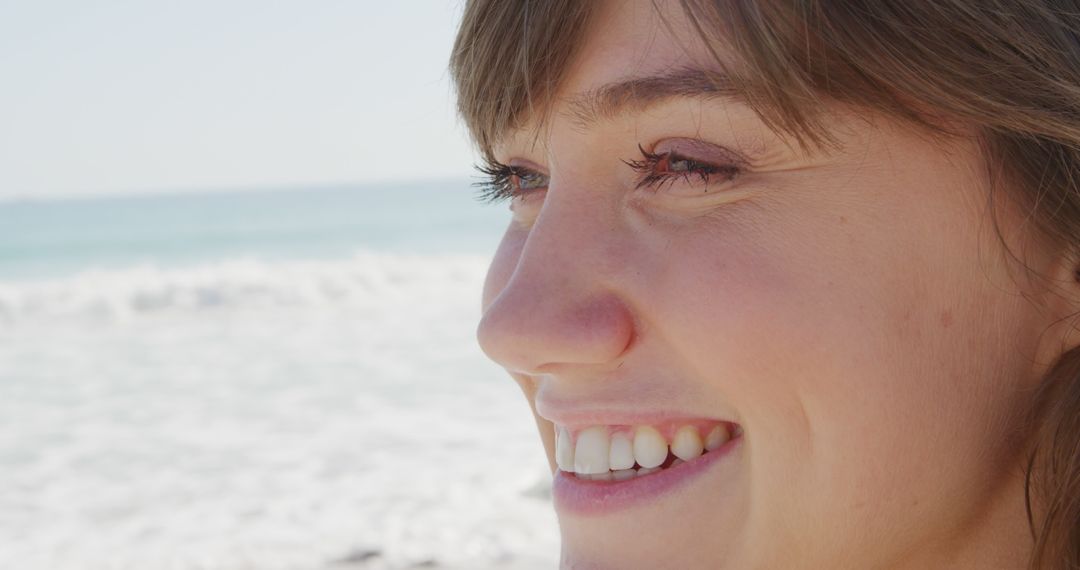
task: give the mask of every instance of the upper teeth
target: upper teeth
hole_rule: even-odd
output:
[[[653,426],[644,425],[632,427],[589,426],[581,430],[573,438],[567,426],[556,426],[556,462],[560,470],[585,475],[608,476],[612,470],[617,481],[624,475],[622,471],[633,469],[635,465],[647,469],[660,467],[668,457],[669,445],[662,432]],[[726,424],[715,424],[703,438],[700,427],[693,425],[683,425],[674,430],[670,448],[671,454],[684,461],[692,460],[706,452],[719,448],[732,437]]]

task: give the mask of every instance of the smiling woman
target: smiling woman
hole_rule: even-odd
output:
[[[487,274],[477,335],[482,349],[517,381],[531,404],[552,468],[564,568],[1080,568],[1080,353],[1074,320],[1080,304],[1080,3],[957,0],[895,3],[706,0],[609,2],[472,0],[468,3],[451,62],[461,111],[485,159],[481,199],[509,202],[513,216]]]

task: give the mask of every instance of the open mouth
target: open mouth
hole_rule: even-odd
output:
[[[557,510],[581,514],[599,514],[623,508],[639,502],[654,499],[671,490],[688,483],[718,463],[739,445],[743,438],[742,428],[734,423],[703,420],[668,423],[664,425],[612,426],[590,426],[576,430],[563,426],[556,427],[556,458],[558,466],[553,487]]]
[[[741,435],[741,428],[736,424],[712,421],[696,421],[656,426],[651,425],[629,426],[590,426],[574,431],[564,426],[556,426],[556,461],[560,470],[579,479],[595,481],[622,481],[651,474],[695,460],[721,447]]]

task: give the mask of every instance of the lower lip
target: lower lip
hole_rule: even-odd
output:
[[[638,504],[657,500],[666,494],[685,486],[703,475],[713,466],[721,462],[737,448],[743,437],[738,437],[696,459],[651,474],[622,481],[599,481],[580,479],[561,470],[556,471],[552,491],[556,509],[561,513],[571,513],[581,515],[601,515],[611,513]]]

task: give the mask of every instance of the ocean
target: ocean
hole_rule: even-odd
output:
[[[510,215],[505,206],[480,205],[466,180],[440,182],[0,202],[0,568],[25,570],[150,569],[391,569],[422,568],[538,570],[557,567],[559,535],[550,501],[550,475],[527,403],[506,372],[485,358],[475,341],[483,276]]]

